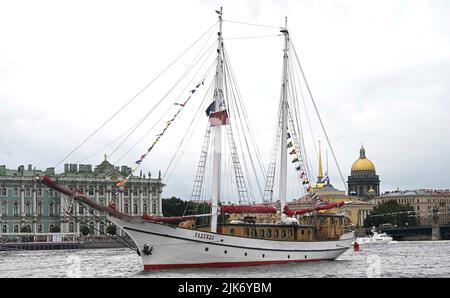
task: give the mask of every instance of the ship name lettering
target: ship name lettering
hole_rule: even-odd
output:
[[[201,239],[214,240],[214,235],[205,234],[203,233],[195,232],[194,238],[195,237]]]

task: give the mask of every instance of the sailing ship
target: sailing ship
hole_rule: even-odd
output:
[[[287,183],[288,159],[294,157],[291,162],[295,167],[299,184],[311,199],[317,200],[317,196],[312,190],[304,157],[294,113],[289,97],[293,91],[289,75],[292,43],[286,25],[280,31],[284,39],[282,80],[274,150],[274,161],[270,163],[266,175],[264,199],[261,203],[252,202],[248,199],[246,186],[231,130],[233,121],[237,121],[237,106],[232,100],[233,89],[228,86],[231,76],[229,72],[222,33],[223,14],[221,9],[217,11],[219,28],[217,40],[215,71],[212,84],[214,90],[211,102],[206,110],[208,122],[203,148],[212,148],[210,182],[210,211],[204,213],[165,217],[145,214],[139,217],[129,215],[116,209],[114,200],[107,206],[99,204],[83,193],[63,186],[47,176],[35,178],[41,183],[69,197],[82,205],[105,213],[108,220],[122,229],[133,240],[142,259],[143,266],[145,270],[155,269],[244,266],[298,262],[305,262],[336,259],[349,248],[354,240],[354,235],[349,219],[341,214],[326,213],[322,211],[343,206],[346,202],[319,204],[312,208],[297,210],[290,210],[287,205]],[[225,204],[225,200],[222,196],[223,185],[223,140],[228,136],[231,154],[240,204]],[[206,187],[204,183],[207,149],[202,151],[192,197],[198,199],[200,191]],[[164,130],[148,150],[135,164],[141,163],[177,116],[179,111],[167,124]],[[117,182],[117,187],[123,189],[126,185],[126,179]],[[278,188],[278,199],[274,202],[274,186]],[[180,105],[180,111],[187,103],[190,97]],[[196,87],[204,83],[204,78]],[[191,95],[197,90],[193,88]]]

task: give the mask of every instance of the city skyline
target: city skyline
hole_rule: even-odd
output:
[[[380,190],[431,188],[449,189],[450,159],[446,154],[450,148],[448,108],[450,70],[450,18],[450,5],[444,1],[426,2],[381,1],[375,5],[365,1],[343,1],[339,5],[316,1],[266,1],[233,3],[229,1],[135,2],[123,7],[120,3],[98,2],[94,3],[80,2],[75,6],[57,2],[45,1],[39,3],[27,2],[25,10],[22,3],[0,3],[0,27],[9,29],[0,31],[3,45],[0,49],[0,115],[3,125],[0,141],[0,162],[13,170],[20,165],[34,164],[39,170],[54,166],[107,118],[157,74],[215,20],[214,10],[223,5],[225,19],[277,26],[288,16],[288,27],[299,51],[301,60],[345,178],[350,174],[350,167],[359,155],[359,146],[363,143],[381,181]],[[281,53],[281,41],[275,38],[258,39],[256,47],[250,47],[250,41],[226,40],[241,91],[249,113],[250,121],[262,152],[264,164],[269,162],[268,140],[275,123],[267,120],[278,101]],[[77,163],[116,137],[125,128],[122,123],[140,117],[136,110],[125,113],[123,120],[106,129],[99,139],[83,148],[64,163]],[[166,184],[163,195],[189,197],[193,183],[192,164],[182,163]],[[143,164],[143,171],[155,173],[166,168],[171,156],[165,152],[176,144],[169,140],[154,151],[154,158]],[[223,36],[275,35],[277,30],[268,28],[245,32],[226,22]],[[152,140],[148,139],[117,165],[131,165]],[[330,158],[330,180],[338,189],[345,189]],[[81,163],[100,164],[106,150]],[[151,104],[153,94],[145,94],[137,104]],[[188,150],[186,159],[198,160],[198,150]],[[167,138],[177,139],[176,127],[169,132]],[[61,173],[63,164],[56,170]]]

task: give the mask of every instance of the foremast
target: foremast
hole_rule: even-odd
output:
[[[222,141],[222,125],[212,126],[213,140],[214,144],[212,172],[212,188],[211,195],[212,193],[211,210],[211,232],[217,233],[218,205],[220,201],[221,177],[221,163]],[[217,60],[214,93],[214,111],[220,111],[223,106],[223,82],[224,78],[223,75],[224,71],[223,64],[223,55],[222,18],[223,12],[221,6],[220,11],[216,11],[219,16],[218,49],[217,47]]]
[[[279,190],[280,210],[282,214],[286,205],[287,181],[287,135],[288,108],[289,110],[287,98],[288,86],[288,76],[287,72],[288,66],[288,56],[289,34],[287,28],[287,16],[285,22],[285,26],[280,32],[284,34],[285,40],[283,60],[282,88],[281,105],[282,120],[281,127],[281,140],[280,144],[281,148],[280,159],[280,169]]]

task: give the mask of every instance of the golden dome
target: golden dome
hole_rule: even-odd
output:
[[[373,163],[368,159],[366,158],[365,154],[365,150],[363,146],[361,146],[360,153],[360,158],[356,160],[353,164],[351,168],[351,172],[358,171],[375,171],[375,167]]]

